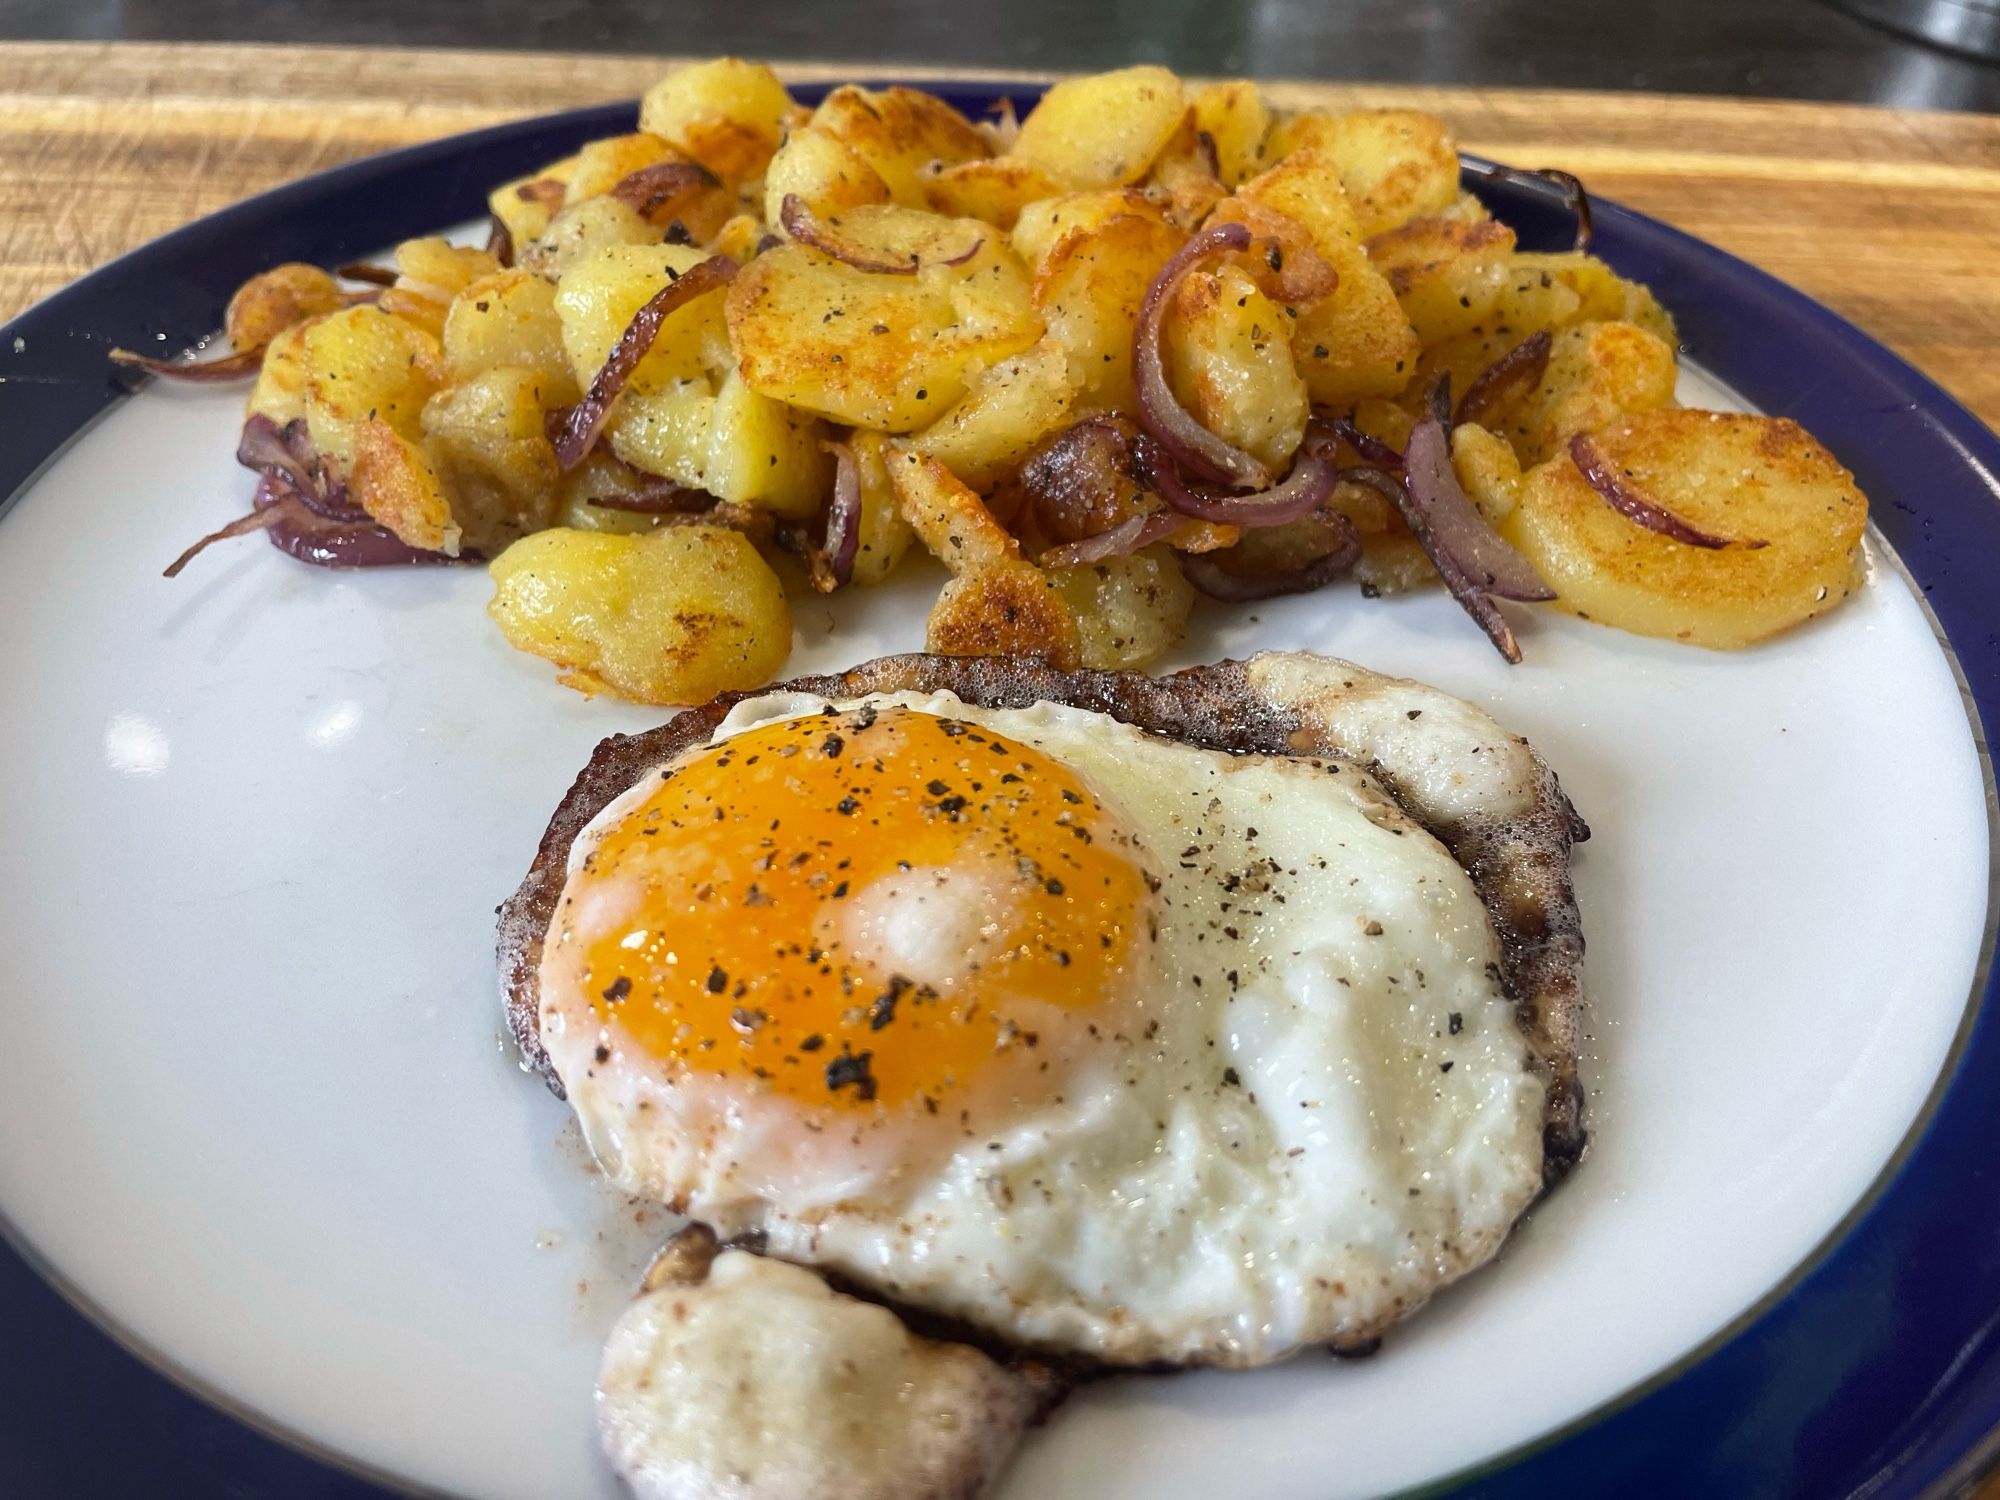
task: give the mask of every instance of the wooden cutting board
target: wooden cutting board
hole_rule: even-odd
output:
[[[2000,417],[2000,118],[1842,106],[1641,95],[1283,83],[1269,89],[1285,105],[1399,104],[1433,110],[1452,122],[1466,148],[1523,166],[1558,165],[1580,174],[1590,186],[1745,257],[1837,309],[1942,382],[1992,424]],[[113,43],[0,45],[0,319],[116,255],[229,202],[351,158],[512,118],[636,95],[673,65],[671,59],[536,54]],[[922,76],[925,71],[886,62],[872,67],[779,64],[788,78]]]

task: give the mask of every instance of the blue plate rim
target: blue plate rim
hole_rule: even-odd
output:
[[[2000,1099],[2000,1025],[1990,1000],[2000,887],[2000,841],[1989,842],[1989,913],[1976,982],[1950,1056],[1921,1112],[1876,1181],[1819,1245],[1755,1304],[1673,1364],[1539,1437],[1404,1493],[1528,1498],[1558,1483],[1608,1489],[1623,1475],[1645,1493],[1864,1495],[1880,1500],[1927,1494],[1975,1458],[2000,1422],[2000,1316],[1939,1329],[1935,1297],[1923,1300],[1925,1351],[1948,1358],[1911,1413],[1868,1451],[1823,1442],[1834,1400],[1789,1413],[1790,1427],[1766,1425],[1729,1469],[1687,1436],[1723,1432],[1749,1380],[1786,1363],[1856,1293],[1884,1289],[1858,1262],[1888,1221],[1916,1222],[1900,1197],[1948,1195],[1965,1165],[1963,1114],[1981,1120],[1972,1093]],[[1982,725],[2000,721],[2000,608],[1980,603],[1952,569],[1954,555],[1992,556],[2000,534],[2000,441],[1946,391],[1831,310],[1722,250],[1617,204],[1595,197],[1599,248],[1623,271],[1659,288],[1688,274],[1723,289],[1733,317],[1745,303],[1774,311],[1757,340],[1715,322],[1699,292],[1663,295],[1700,361],[1767,412],[1798,416],[1849,461],[1871,494],[1897,495],[1896,513],[1876,512],[1957,673],[1984,771],[1991,824],[1995,782]],[[0,327],[0,379],[36,409],[0,435],[0,517],[54,459],[121,400],[127,386],[106,372],[106,348],[148,333],[167,351],[195,346],[212,333],[229,290],[263,265],[290,258],[331,265],[483,210],[484,185],[523,174],[588,138],[630,127],[635,104],[623,101],[503,124],[351,162],[230,206],[119,257]],[[427,1493],[331,1450],[210,1389],[108,1321],[0,1215],[11,1272],[37,1276],[129,1364],[117,1377],[124,1399],[173,1406],[197,1394],[222,1424],[221,1449],[255,1450],[258,1472],[284,1475],[282,1493],[359,1496]],[[1876,413],[1889,425],[1914,420],[1921,463],[1906,485],[1950,500],[1920,509],[1900,501],[1906,484],[1854,462],[1860,438],[1844,442],[1804,414],[1827,381],[1817,368],[1804,390],[1773,366],[1801,342],[1850,366],[1846,376],[1893,400]],[[1551,187],[1467,181],[1532,242],[1558,236],[1568,221]],[[1002,97],[1031,102],[1041,83],[920,81],[922,86],[974,112]],[[1956,1264],[1968,1274],[1957,1301],[2000,1307],[2000,1245]],[[1730,1487],[1731,1475],[1770,1472],[1754,1455],[1812,1433],[1823,1441],[1795,1458],[1780,1487]],[[1885,1396],[1894,1367],[1859,1362],[1850,1373],[1866,1395]],[[1892,1254],[1891,1290],[1915,1294],[1919,1266]],[[1989,1188],[1977,1223],[2000,1225],[2000,1189]],[[79,1411],[56,1396],[49,1419],[75,1422]],[[330,216],[330,201],[369,211]],[[1677,268],[1674,275],[1646,274],[1649,261]],[[1984,628],[1984,652],[1961,649]],[[1888,1248],[1913,1248],[1889,1231]],[[150,1469],[155,1485],[179,1482]]]

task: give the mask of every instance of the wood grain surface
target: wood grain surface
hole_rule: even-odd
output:
[[[1466,148],[1518,164],[1566,166],[1599,191],[1720,245],[1818,297],[1923,368],[1994,424],[2000,417],[2000,117],[1839,106],[1646,95],[1272,83],[1268,92],[1282,104],[1409,104],[1447,117]],[[667,57],[131,44],[0,44],[0,317],[5,317],[115,255],[234,200],[347,159],[516,117],[636,95],[673,64]],[[863,69],[779,63],[788,78],[854,77]]]

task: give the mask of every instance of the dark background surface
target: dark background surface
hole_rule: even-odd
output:
[[[775,0],[315,0],[0,0],[0,39],[155,40],[450,46],[694,55],[731,52],[760,58],[895,61],[1021,69],[1093,69],[1152,59],[1186,72],[1350,80],[1738,94],[2000,112],[2000,67],[1899,38],[1814,0],[1103,0],[869,0],[847,5]]]

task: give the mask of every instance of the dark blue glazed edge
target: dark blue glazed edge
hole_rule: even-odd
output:
[[[1886,1177],[1837,1234],[1769,1297],[1695,1356],[1554,1434],[1423,1493],[1530,1500],[1555,1492],[1905,1500],[1949,1482],[2000,1423],[2000,1175],[1987,1160],[2000,1128],[2000,1027],[1991,1008],[1991,927],[1954,1065]],[[1838,316],[1752,267],[1660,223],[1599,199],[1596,249],[1624,274],[1648,282],[1676,314],[1688,352],[1762,410],[1794,417],[1829,444],[1875,499],[1876,519],[1926,599],[1957,658],[1975,727],[2000,720],[2000,608],[1975,569],[2000,551],[2000,440],[1947,394]],[[483,215],[485,189],[632,122],[625,102],[510,124],[357,162],[241,203],[119,258],[0,328],[0,378],[10,406],[0,443],[0,512],[123,392],[104,358],[112,344],[176,351],[210,335],[234,286],[278,260],[338,264],[413,234]],[[245,1500],[352,1500],[411,1492],[198,1395],[160,1352],[128,1348],[15,1236],[0,1252],[0,1490],[17,1496],[235,1496]],[[1570,223],[1551,190],[1468,181],[1534,246],[1560,248]],[[1004,94],[1026,105],[1039,86],[929,86],[972,112]],[[1603,1335],[1550,1328],[1549,1339]]]

